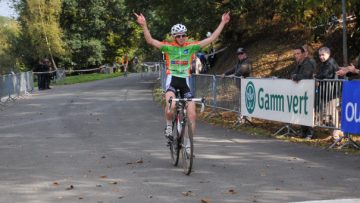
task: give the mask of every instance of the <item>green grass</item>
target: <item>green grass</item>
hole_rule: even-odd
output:
[[[52,85],[69,85],[73,84],[82,83],[93,81],[106,79],[111,78],[118,77],[123,75],[123,73],[115,72],[117,73],[109,74],[96,73],[90,74],[85,74],[73,76],[66,76],[66,78],[62,80],[57,81],[56,83],[52,81]]]

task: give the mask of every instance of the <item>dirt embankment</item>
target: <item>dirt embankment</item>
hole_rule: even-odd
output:
[[[237,62],[236,49],[239,47],[246,47],[247,53],[251,60],[253,65],[253,76],[258,77],[271,77],[275,76],[281,78],[288,78],[294,67],[295,63],[292,51],[297,47],[306,44],[310,46],[310,53],[315,59],[319,63],[317,51],[320,47],[325,46],[329,47],[331,50],[331,55],[338,63],[341,67],[343,65],[342,42],[342,28],[340,27],[325,35],[325,34],[315,40],[315,34],[313,30],[307,30],[303,27],[295,26],[291,28],[283,28],[276,26],[267,29],[262,32],[247,38],[242,38],[237,41],[231,42],[229,41],[225,43],[228,45],[226,50],[216,55],[216,62],[212,70],[213,73],[220,74],[234,66]],[[352,62],[357,54],[355,54],[349,49],[349,62]]]

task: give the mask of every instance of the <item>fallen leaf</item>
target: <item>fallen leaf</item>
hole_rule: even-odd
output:
[[[143,163],[143,160],[141,159],[139,160],[137,160],[136,163]]]
[[[58,186],[60,184],[57,182],[53,182],[53,185]]]
[[[192,195],[192,191],[188,191],[186,192],[182,192],[182,195],[185,196],[191,196]]]
[[[109,183],[111,184],[118,184],[118,182],[114,181],[112,182]]]
[[[105,155],[100,158],[104,159],[106,158],[106,157]]]
[[[211,200],[207,198],[203,198],[202,200],[201,198],[201,203],[211,203]]]
[[[105,175],[99,177],[102,179],[104,179],[109,178]]]
[[[71,185],[67,188],[65,189],[68,190],[73,190],[75,188],[73,187],[75,186]]]
[[[233,189],[229,189],[227,193],[228,194],[236,194],[236,191]]]
[[[77,199],[81,200],[84,198],[82,197],[80,197]]]

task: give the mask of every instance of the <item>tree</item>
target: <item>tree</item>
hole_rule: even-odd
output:
[[[0,45],[1,43],[0,52],[0,74],[4,74],[8,73],[13,70],[14,71],[18,71],[16,64],[17,64],[17,60],[15,55],[14,54],[13,48],[16,43],[19,33],[19,27],[16,21],[8,19],[9,18],[4,17],[0,17]]]
[[[61,0],[20,0],[15,3],[15,7],[18,11],[19,15],[19,20],[21,28],[20,42],[25,43],[18,45],[24,47],[22,49],[18,49],[19,53],[18,53],[22,58],[25,64],[30,65],[37,61],[40,58],[49,57],[61,58],[66,55],[65,49],[65,45],[63,41],[63,34],[59,24],[59,16],[61,9]],[[22,46],[26,44],[28,46]]]

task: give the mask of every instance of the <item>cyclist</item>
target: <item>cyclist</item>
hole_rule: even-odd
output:
[[[165,99],[168,101],[170,97],[175,98],[176,89],[179,89],[182,97],[187,98],[192,98],[193,96],[190,90],[189,83],[190,68],[193,55],[202,48],[210,44],[219,36],[224,27],[230,20],[229,12],[227,12],[222,15],[221,22],[211,36],[201,41],[193,42],[186,42],[187,36],[186,37],[187,28],[181,24],[174,25],[171,29],[171,35],[174,41],[173,43],[165,42],[161,42],[153,38],[152,37],[148,28],[145,17],[141,13],[139,14],[134,13],[137,19],[137,23],[142,27],[145,39],[147,43],[159,49],[165,53],[167,70],[166,88]],[[166,124],[165,135],[168,139],[172,139],[172,125],[173,109],[170,111],[167,110],[169,105],[166,101],[165,113]],[[189,120],[192,124],[192,129],[194,133],[195,131],[196,110],[194,102],[189,102],[187,108]],[[176,106],[172,103],[173,108]]]

